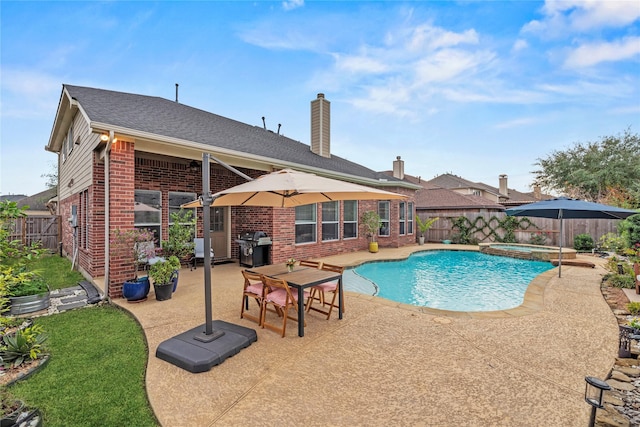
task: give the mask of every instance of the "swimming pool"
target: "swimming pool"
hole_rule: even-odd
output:
[[[345,289],[376,296],[407,304],[454,311],[490,311],[514,308],[522,304],[527,287],[534,277],[554,267],[549,262],[531,261],[464,251],[424,251],[413,254],[405,260],[367,263],[346,271],[343,279]]]

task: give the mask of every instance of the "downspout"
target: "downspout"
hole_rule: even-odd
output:
[[[109,190],[110,186],[109,174],[110,156],[111,146],[114,139],[114,130],[109,131],[109,136],[105,150],[105,166],[104,170],[105,176],[105,243],[105,252],[104,256],[105,262],[105,274],[104,293],[104,297],[107,301],[109,298],[109,281],[110,245],[110,212],[109,208],[110,202],[110,194]]]

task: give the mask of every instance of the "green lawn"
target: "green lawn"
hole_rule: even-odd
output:
[[[110,305],[105,305],[74,310],[54,315],[35,318],[34,323],[42,325],[49,338],[45,343],[50,354],[49,362],[33,375],[11,386],[10,392],[31,406],[39,408],[43,414],[44,424],[49,427],[64,426],[159,426],[149,406],[145,389],[145,372],[148,353],[144,333],[137,322],[126,312]],[[52,290],[73,286],[85,278],[79,273],[71,270],[71,264],[68,259],[53,255],[44,257],[29,264],[30,268],[39,270]]]
[[[76,285],[80,281],[85,280],[81,273],[71,269],[71,262],[66,258],[55,255],[50,255],[28,262],[29,270],[39,270],[51,290],[59,289]]]
[[[42,325],[49,336],[47,343],[51,355],[48,364],[26,380],[20,381],[11,387],[11,392],[32,406],[41,408],[46,426],[158,426],[157,422],[149,406],[145,390],[144,380],[147,355],[147,350],[143,332],[135,320],[126,313],[113,306],[106,305],[99,307],[92,307],[34,319],[36,324]]]

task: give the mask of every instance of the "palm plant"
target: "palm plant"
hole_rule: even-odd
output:
[[[439,218],[439,217],[432,218],[424,220],[424,221],[418,216],[416,216],[416,221],[420,235],[419,237],[424,238],[425,234],[429,229]]]

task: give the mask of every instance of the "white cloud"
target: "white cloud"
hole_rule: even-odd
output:
[[[356,98],[349,101],[351,104],[360,109],[373,112],[391,114],[402,117],[412,118],[415,114],[402,106],[408,104],[411,99],[411,94],[408,87],[393,83],[386,86],[372,86],[367,88],[367,92],[365,97]]]
[[[527,41],[523,39],[517,39],[513,45],[512,48],[512,52],[518,52],[527,49],[529,45]]]
[[[424,50],[431,51],[441,48],[445,48],[455,46],[462,44],[479,44],[479,39],[478,35],[474,29],[467,30],[461,33],[457,33],[445,30],[443,28],[435,27],[429,24],[424,24],[415,28],[407,44],[408,49],[414,51],[420,51]]]
[[[640,54],[640,37],[628,37],[621,40],[610,42],[601,42],[588,44],[584,44],[572,51],[567,57],[564,63],[565,67],[570,68],[579,68],[592,66],[602,62],[609,61],[607,62],[626,60]]]
[[[282,2],[283,9],[286,11],[292,10],[300,7],[304,6],[304,0],[287,0]]]
[[[493,128],[500,129],[505,129],[517,127],[527,126],[535,123],[539,121],[539,119],[532,117],[524,117],[526,118],[521,118],[508,121],[496,124]]]
[[[385,64],[382,62],[373,58],[364,56],[351,56],[336,54],[334,57],[336,62],[335,65],[337,69],[354,73],[382,73],[389,70],[389,65]]]
[[[445,82],[453,80],[462,75],[472,74],[480,66],[488,63],[495,57],[491,52],[469,52],[457,49],[445,49],[439,51],[434,54],[416,62],[414,66],[417,78],[417,84],[422,85],[428,84],[434,82]]]
[[[595,29],[624,27],[640,19],[640,8],[636,0],[626,1],[578,0],[563,1],[547,0],[541,10],[543,19],[530,21],[523,27],[521,31],[539,35],[543,37],[553,37],[562,36],[568,33],[579,32],[587,33]]]
[[[32,70],[7,68],[3,67],[1,71],[2,77],[1,81],[2,91],[2,117],[50,117],[52,109],[51,101],[58,99],[62,88],[61,80],[50,75]]]

